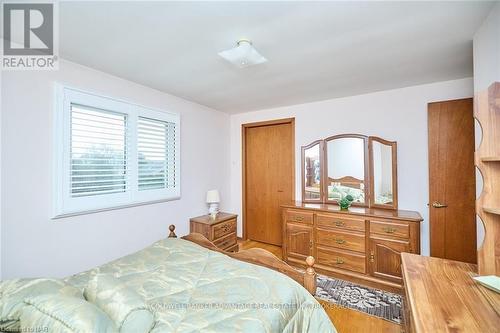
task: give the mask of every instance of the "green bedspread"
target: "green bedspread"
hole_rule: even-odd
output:
[[[81,289],[84,289],[93,273],[111,274],[143,297],[154,314],[155,322],[152,332],[310,332],[336,332],[330,320],[317,301],[308,292],[292,279],[273,270],[239,261],[217,252],[211,251],[185,240],[168,238],[157,242],[140,251],[94,269],[66,278],[67,282]]]

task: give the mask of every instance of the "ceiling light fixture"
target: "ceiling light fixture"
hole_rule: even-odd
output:
[[[250,40],[242,39],[237,42],[236,47],[218,53],[220,56],[229,62],[240,68],[242,68],[267,62],[267,59],[260,54],[253,46]]]

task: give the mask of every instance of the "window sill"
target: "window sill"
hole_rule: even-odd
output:
[[[177,196],[166,199],[163,199],[139,202],[122,205],[115,206],[111,207],[80,211],[65,213],[57,214],[50,219],[55,220],[82,215],[94,214],[96,213],[108,211],[134,207],[147,205],[160,203],[172,201],[176,200],[180,200],[181,196]]]

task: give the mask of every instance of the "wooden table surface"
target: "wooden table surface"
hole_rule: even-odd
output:
[[[405,287],[408,298],[407,302],[411,309],[413,321],[413,331],[420,332],[500,332],[500,294],[486,288],[480,285],[471,278],[478,274],[476,265],[454,261],[405,253],[402,253],[402,262]]]
[[[211,225],[211,224],[215,224],[232,219],[236,219],[238,215],[234,214],[222,212],[219,212],[214,220],[209,214],[191,218],[190,221],[200,223]]]

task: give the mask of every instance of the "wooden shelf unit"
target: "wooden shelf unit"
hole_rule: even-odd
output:
[[[500,163],[493,162],[500,162],[500,82],[496,82],[491,85],[488,90],[476,94],[474,100],[474,115],[481,126],[482,132],[482,138],[480,147],[476,150],[476,166],[482,174],[483,180],[483,190],[476,202],[476,210],[484,225],[485,233],[483,244],[478,248],[478,271],[480,275],[500,275],[500,246],[497,244],[500,238],[500,208],[497,208],[500,201]]]
[[[500,208],[483,207],[483,210],[488,213],[493,214],[495,214],[500,215]]]
[[[500,162],[500,156],[491,156],[487,157],[482,157],[481,160],[483,162]]]

